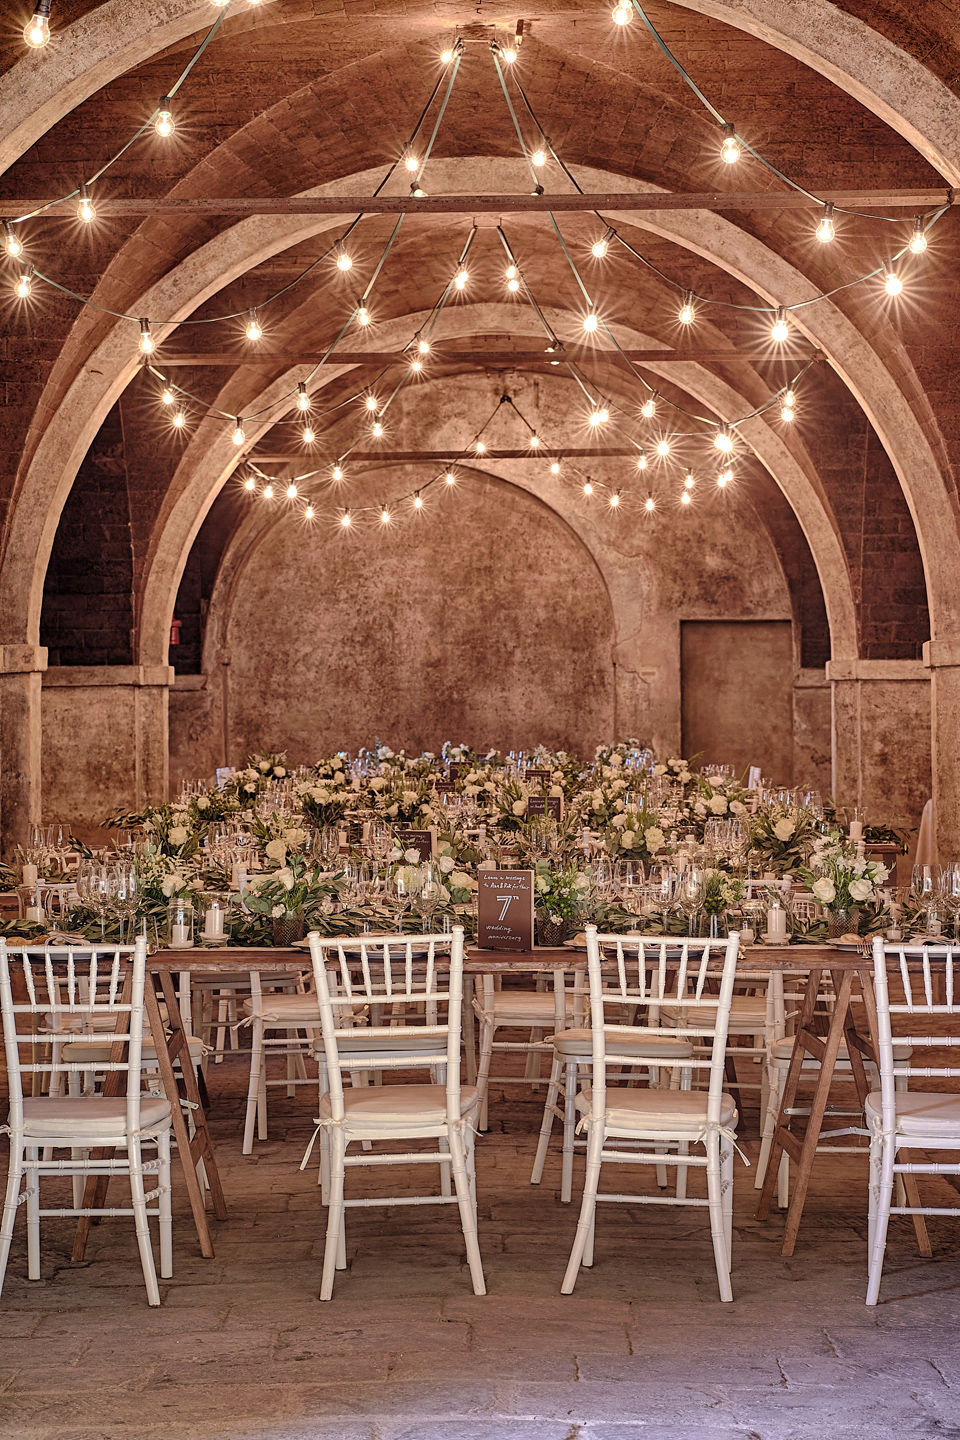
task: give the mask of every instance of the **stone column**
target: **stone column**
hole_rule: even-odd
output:
[[[931,720],[934,814],[939,855],[944,862],[960,857],[960,638],[931,640],[924,645],[924,661],[931,679]]]
[[[0,824],[3,854],[9,854],[17,843],[26,843],[28,825],[41,820],[41,679],[47,665],[47,648],[28,645],[5,645],[0,648]]]
[[[872,821],[916,826],[933,786],[931,759],[931,690],[929,672],[923,661],[880,661],[858,660],[828,661],[827,674],[832,690],[832,782],[835,801],[842,806],[864,805]]]

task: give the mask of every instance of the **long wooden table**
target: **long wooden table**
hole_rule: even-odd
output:
[[[786,1257],[793,1254],[841,1045],[846,1045],[859,1102],[862,1107],[868,1090],[863,1060],[877,1061],[877,1037],[870,957],[821,945],[776,947],[757,945],[742,951],[740,959],[744,971],[779,971],[807,977],[765,1181],[757,1212],[758,1219],[768,1218],[782,1152],[788,1154],[797,1166],[781,1250]],[[186,1045],[186,1031],[178,1003],[174,975],[180,972],[288,971],[310,968],[309,954],[303,950],[255,948],[163,950],[148,957],[148,974],[156,977],[161,996],[152,983],[146,986],[146,1005],[165,1090],[171,1101],[179,1153],[202,1252],[207,1257],[214,1252],[196,1165],[203,1160],[215,1215],[223,1220],[227,1213],[207,1123]],[[521,974],[586,968],[586,954],[575,950],[538,948],[524,953],[482,950],[472,946],[465,954],[465,974]],[[803,1062],[810,1055],[821,1065],[808,1108],[796,1104]],[[191,1140],[182,1109],[173,1065],[179,1057],[194,1128]],[[817,1001],[824,974],[832,976],[835,998],[832,1014],[818,1012]],[[857,984],[869,1032],[865,1036],[857,1027],[852,1005]],[[915,1218],[921,1253],[930,1253],[922,1216]],[[471,1012],[465,1035],[468,1057],[473,1029]],[[807,1120],[802,1135],[793,1127],[799,1113]],[[166,1008],[166,1025],[160,1012],[160,995]]]

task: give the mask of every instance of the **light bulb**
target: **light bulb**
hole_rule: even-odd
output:
[[[155,348],[155,344],[149,326],[149,321],[146,319],[140,319],[139,349],[142,354],[152,354]]]
[[[357,309],[356,318],[359,325],[365,327],[371,323],[371,319],[370,314],[366,306],[361,304]]]
[[[741,147],[736,137],[734,124],[726,123],[722,127],[724,137],[720,152],[723,162],[729,164],[736,163],[740,158],[742,152]]]
[[[274,490],[273,485],[268,483],[263,490],[263,497],[269,500],[273,498],[274,494]]]
[[[589,417],[589,424],[595,428],[603,424],[603,412],[599,409],[592,412]]]
[[[540,439],[536,432],[533,432],[529,438],[530,447],[535,449],[539,447],[540,443]]]
[[[413,357],[410,367],[413,372],[418,373],[422,372],[423,367],[422,362],[418,357]]]
[[[253,342],[259,341],[262,337],[263,331],[258,319],[256,309],[251,309],[245,331],[246,338]]]
[[[377,398],[372,394],[370,394],[366,397],[365,404],[367,411],[375,412],[378,407],[378,403]]]
[[[520,279],[514,277],[507,280],[507,289],[512,293],[518,292],[520,288]]]
[[[346,510],[341,517],[340,523],[343,528],[348,528],[351,524],[351,516],[349,510]]]
[[[312,520],[316,514],[312,504],[308,504],[304,511],[304,517],[308,520]]]
[[[781,420],[788,423],[793,421],[795,417],[795,398],[793,390],[787,390],[782,397],[781,412]]]
[[[376,438],[382,438],[384,431],[383,425],[380,421],[376,421],[371,428],[371,434]]]
[[[175,122],[172,114],[170,97],[164,96],[159,103],[158,112],[154,124],[155,131],[161,138],[167,138],[175,132]]]
[[[662,437],[657,443],[656,448],[656,452],[659,457],[664,458],[668,456],[670,452],[670,445],[668,440]]]
[[[405,155],[404,164],[407,171],[414,174],[420,169],[420,162],[418,157],[414,153],[410,152]]]
[[[383,524],[387,524],[390,522],[391,516],[389,509],[384,505],[381,509],[380,519]]]
[[[466,269],[461,269],[454,278],[454,285],[457,290],[462,291],[468,282],[469,277]]]
[[[620,503],[620,491],[615,491],[610,498],[610,505],[613,509],[619,507]]]
[[[449,487],[455,484],[456,477],[452,471],[448,471],[445,475],[445,482]]]
[[[822,243],[830,243],[835,237],[835,224],[833,218],[834,206],[832,202],[826,202],[815,232],[817,240]]]
[[[344,477],[344,472],[339,463],[334,465],[331,473],[334,481],[342,481]]]
[[[637,460],[637,468],[641,471],[646,469],[648,464],[647,457],[641,453]]]
[[[717,449],[723,453],[728,454],[732,452],[734,445],[733,439],[729,432],[725,429],[721,428],[716,433],[714,437],[714,444]]]
[[[654,511],[655,507],[655,503],[653,495],[649,493],[645,501],[645,509],[648,513]]]
[[[506,267],[505,275],[507,280],[515,279],[518,275],[518,269],[516,265],[511,264]]]
[[[779,307],[776,312],[775,320],[771,328],[771,337],[774,342],[779,343],[786,341],[789,337],[789,325],[787,319],[786,312],[783,307]]]
[[[95,207],[89,197],[86,183],[81,182],[79,189],[79,198],[77,211],[78,217],[83,223],[90,223],[95,219],[96,213]]]
[[[591,333],[595,332],[598,327],[598,319],[592,309],[583,317],[583,328],[586,332]]]
[[[539,168],[545,165],[547,157],[546,152],[542,149],[536,149],[530,156],[531,162],[533,166]]]
[[[414,508],[419,509],[423,508],[423,502],[419,489],[415,493],[413,501]]]
[[[448,49],[442,52],[441,56],[441,60],[444,65],[451,63],[453,56],[453,51]]]
[[[421,355],[425,355],[429,353],[431,348],[428,340],[424,339],[420,339],[418,342],[418,350]]]
[[[593,494],[594,489],[592,481],[588,480],[583,484],[583,491],[584,495],[589,496]]]
[[[685,489],[689,490],[693,488],[695,483],[694,478],[691,472],[688,472],[684,480]]]
[[[255,491],[256,483],[254,476],[249,476],[244,483],[244,488],[249,492]]]
[[[502,57],[505,63],[512,64],[517,60],[518,52],[513,48],[508,48],[501,51]]]
[[[18,258],[23,252],[23,245],[16,233],[8,221],[3,221],[4,239],[4,245],[7,254],[13,258]]]
[[[307,392],[305,382],[298,382],[297,406],[299,410],[306,411],[310,409],[310,398]]]
[[[632,5],[623,2],[625,0],[619,0],[612,11],[612,18],[614,23],[621,26],[627,25],[633,19],[633,14]]]
[[[643,418],[648,419],[653,418],[656,413],[656,397],[652,395],[646,399],[641,407],[641,414]]]
[[[49,20],[49,14],[51,6],[51,0],[38,0],[33,15],[24,28],[23,34],[26,44],[32,48],[37,49],[43,48],[49,41],[50,37]]]
[[[181,429],[186,425],[186,414],[181,410],[177,410],[172,417],[172,423],[176,428]]]
[[[161,397],[161,403],[166,406],[172,405],[175,399],[174,392],[168,387],[163,390]]]
[[[717,481],[719,488],[723,489],[733,480],[733,473],[732,469],[728,468],[718,474]]]
[[[560,472],[561,467],[558,461],[553,461],[550,466],[550,473],[557,476]]]
[[[426,198],[428,193],[421,183],[423,182],[415,181],[411,183],[410,194],[412,198]]]
[[[245,432],[243,426],[242,419],[237,417],[235,423],[235,428],[232,435],[232,443],[237,446],[243,445],[245,441]]]
[[[352,267],[353,262],[351,256],[342,248],[339,252],[336,263],[338,269],[344,272],[349,271]]]
[[[688,506],[691,502],[691,496],[689,491],[684,490],[681,495],[681,503]]]
[[[903,287],[903,283],[895,268],[895,263],[891,261],[884,275],[884,285],[886,293],[891,297],[899,295],[902,291]]]
[[[596,258],[602,258],[608,253],[608,241],[605,235],[593,243],[591,247],[591,253]]]
[[[286,489],[286,495],[288,499],[296,499],[298,492],[297,487],[295,483],[291,482]]]
[[[681,324],[687,325],[692,324],[695,318],[694,296],[692,291],[688,291],[682,304],[678,312],[678,319]]]
[[[311,426],[308,424],[304,426],[302,433],[302,442],[308,445],[314,443],[316,438],[315,433]]]
[[[480,455],[484,454],[486,451],[486,444],[481,440],[476,441],[476,453]]]
[[[916,216],[914,232],[909,242],[909,249],[912,253],[917,254],[923,253],[927,248],[927,239],[924,228],[923,215]]]

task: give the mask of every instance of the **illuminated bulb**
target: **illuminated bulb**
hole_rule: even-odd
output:
[[[668,439],[662,438],[657,443],[656,448],[656,452],[659,457],[664,458],[670,454],[670,445]]]
[[[734,445],[733,438],[727,430],[723,429],[719,429],[716,433],[714,439],[714,444],[717,449],[726,454],[731,453]]]
[[[338,255],[336,264],[338,269],[344,272],[349,271],[352,267],[353,262],[351,257],[345,250],[341,249]]]
[[[771,328],[771,337],[774,342],[781,343],[785,341],[789,338],[789,327],[786,315],[786,311],[782,306],[777,309],[775,320]]]
[[[415,357],[411,362],[410,369],[416,373],[420,373],[422,371],[423,367],[421,360]]]
[[[583,327],[586,332],[591,333],[596,331],[598,327],[598,320],[592,309],[583,317]]]
[[[539,168],[546,164],[546,152],[542,149],[537,149],[532,153],[530,158],[533,166]]]
[[[598,427],[604,423],[604,415],[602,410],[596,410],[589,415],[589,424],[593,427]]]
[[[442,52],[441,56],[441,60],[444,65],[451,63],[453,56],[453,51],[448,49]]]
[[[365,305],[360,304],[357,310],[356,318],[359,325],[365,327],[371,323],[371,318],[369,312]]]
[[[583,490],[584,495],[589,496],[593,494],[594,488],[591,481],[588,480],[584,483]]]
[[[343,528],[348,528],[351,524],[351,516],[349,511],[345,511],[341,517],[340,523]]]
[[[602,258],[607,254],[608,248],[608,241],[605,235],[591,245],[591,254],[596,258]]]
[[[376,411],[378,407],[378,402],[376,398],[373,394],[369,394],[366,398],[365,403],[367,410],[372,411]]]
[[[48,42],[50,38],[49,21],[49,13],[51,6],[51,0],[38,0],[33,15],[25,27],[23,33],[26,44],[32,48],[37,49],[43,48]]]
[[[685,490],[681,493],[681,503],[688,506],[691,502],[691,496],[689,491]]]
[[[298,382],[297,406],[299,410],[306,411],[310,409],[310,399],[307,393],[305,382]]]
[[[655,507],[655,503],[653,495],[649,493],[645,501],[645,509],[648,513],[654,511]]]
[[[789,423],[793,421],[795,417],[795,396],[793,390],[787,390],[782,397],[781,410],[780,412],[782,421]]]
[[[334,481],[341,481],[344,477],[344,472],[342,468],[338,463],[332,468],[332,477]]]
[[[517,60],[517,52],[514,48],[509,48],[501,51],[502,57],[505,63],[512,64]]]
[[[413,501],[414,508],[419,509],[423,508],[423,502],[419,489],[415,493]]]
[[[380,519],[383,524],[387,524],[390,522],[391,516],[389,509],[384,505],[381,509]]]
[[[152,354],[155,348],[155,344],[149,326],[149,321],[146,319],[140,319],[139,349],[142,354]]]
[[[308,424],[304,426],[302,433],[302,442],[308,445],[314,443],[316,438],[315,433],[311,426]]]
[[[455,277],[454,284],[457,290],[462,291],[468,282],[469,277],[466,269],[461,269]]]
[[[717,484],[719,488],[724,489],[733,480],[733,474],[732,470],[728,468],[717,475]]]
[[[4,239],[4,246],[7,254],[13,258],[18,258],[23,252],[23,247],[22,243],[8,221],[3,221]]]
[[[456,477],[452,471],[448,471],[445,475],[445,481],[448,486],[454,485]]]
[[[692,324],[695,318],[694,296],[692,291],[688,291],[682,304],[678,312],[678,319],[680,323],[685,325]]]
[[[830,243],[835,237],[835,224],[833,218],[834,206],[832,202],[826,202],[815,232],[817,240],[822,243]]]
[[[516,277],[508,279],[507,286],[508,290],[512,293],[518,292],[520,288],[520,281]]]
[[[230,0],[210,0],[217,8],[225,8],[230,2]]]
[[[376,438],[382,438],[384,431],[383,425],[380,421],[376,421],[371,428],[371,434]]]
[[[513,264],[511,264],[506,267],[505,275],[508,280],[516,278],[519,272],[517,266]]]
[[[610,504],[612,508],[618,508],[620,504],[620,491],[615,491],[610,498]]]
[[[627,25],[633,19],[633,14],[632,5],[623,2],[625,0],[619,0],[612,11],[612,18],[614,23],[621,26]]]
[[[430,353],[430,343],[425,339],[420,339],[418,342],[418,350],[421,355],[425,355]]]
[[[637,468],[641,471],[646,469],[648,464],[647,457],[644,455],[640,455],[637,460]]]
[[[917,254],[923,253],[927,248],[927,238],[924,229],[923,216],[916,216],[914,232],[909,243],[909,249],[912,253]]]
[[[559,462],[555,461],[551,463],[550,470],[551,474],[555,475],[559,474],[561,468]]]
[[[316,514],[312,504],[308,504],[305,509],[304,515],[307,520],[312,520]]]
[[[651,396],[646,399],[641,407],[641,414],[643,418],[648,419],[653,418],[656,413],[656,400],[655,396]]]
[[[684,480],[685,489],[689,490],[693,488],[695,483],[692,473],[688,472]]]
[[[158,113],[154,123],[155,132],[162,138],[167,138],[173,134],[175,129],[175,122],[172,114],[170,97],[164,96],[159,103]]]
[[[891,261],[884,276],[884,285],[886,293],[891,297],[899,295],[902,291],[903,287],[903,283],[897,272],[893,261]]]
[[[476,441],[476,453],[481,455],[486,452],[486,448],[485,443],[481,440]]]
[[[247,339],[254,342],[259,341],[262,337],[263,331],[258,319],[256,309],[249,310],[249,318],[246,326],[245,333]]]
[[[234,431],[232,435],[232,441],[234,445],[239,446],[243,445],[245,441],[245,432],[243,426],[242,419],[237,417]]]
[[[253,476],[249,476],[244,483],[244,488],[249,492],[255,491],[256,482]]]
[[[186,423],[186,415],[182,410],[178,410],[172,417],[172,422],[175,427],[179,429],[183,428]]]
[[[405,167],[408,172],[416,174],[420,167],[420,162],[418,157],[411,152],[406,155],[404,162]]]
[[[165,388],[162,393],[161,398],[161,403],[166,406],[173,405],[175,397],[173,391],[169,388]]]
[[[95,218],[96,212],[95,208],[89,197],[86,184],[82,182],[79,187],[79,197],[77,213],[80,220],[86,223],[92,222]]]
[[[298,493],[296,484],[292,482],[288,485],[285,493],[288,499],[295,499]]]
[[[530,435],[529,442],[530,446],[535,449],[539,447],[540,443],[539,437],[535,432]]]
[[[411,198],[424,198],[428,195],[421,182],[416,181],[411,184],[410,191]]]
[[[736,138],[734,125],[726,122],[722,127],[724,137],[720,152],[723,163],[732,164],[738,161],[742,153],[740,144]]]
[[[268,483],[263,490],[263,497],[269,500],[273,498],[274,494],[274,489],[272,485]]]

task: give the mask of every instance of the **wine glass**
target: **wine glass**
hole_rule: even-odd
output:
[[[684,866],[678,878],[675,893],[676,904],[686,918],[688,931],[690,933],[695,915],[702,905],[706,887],[706,870],[701,864],[691,863]]]
[[[423,930],[427,932],[430,928],[430,921],[440,902],[442,883],[442,874],[437,866],[432,862],[424,862],[420,867],[420,883],[415,899],[416,908],[420,916]]]
[[[397,934],[402,933],[404,914],[414,901],[419,890],[420,873],[418,868],[404,863],[397,863],[390,867],[386,881],[386,900],[394,915]]]
[[[616,868],[616,889],[625,907],[633,912],[640,907],[645,879],[644,866],[639,859],[619,859]]]
[[[139,900],[139,876],[135,863],[124,860],[112,867],[116,883],[114,902],[120,921],[120,943],[123,944],[124,928],[124,921],[128,919],[132,923],[135,917]]]

